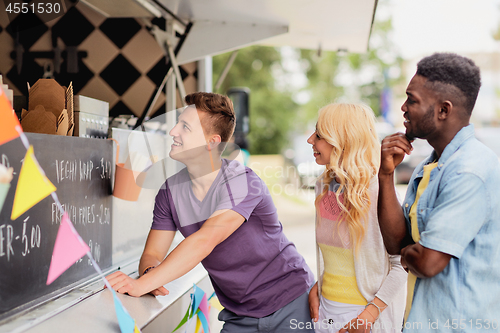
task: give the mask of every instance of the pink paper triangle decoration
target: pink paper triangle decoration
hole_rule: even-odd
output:
[[[65,212],[61,221],[55,243],[46,284],[49,285],[78,260],[87,253],[90,249],[87,244],[85,244],[73,226],[68,216],[67,212]]]
[[[205,293],[200,303],[199,308],[204,315],[209,325],[209,307],[207,299],[207,297],[206,293]]]

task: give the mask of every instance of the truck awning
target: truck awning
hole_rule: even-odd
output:
[[[378,0],[215,0],[81,0],[106,13],[108,17],[145,16],[162,15],[168,20],[172,18],[165,9],[185,22],[193,22],[193,25],[177,57],[179,64],[197,60],[209,55],[214,55],[256,44],[272,46],[289,46],[308,49],[318,49],[330,51],[344,50],[350,52],[366,52]],[[118,2],[119,6],[112,5]],[[137,8],[142,7],[142,11]]]

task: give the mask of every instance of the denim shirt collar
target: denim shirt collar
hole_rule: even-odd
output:
[[[445,148],[438,162],[438,166],[440,167],[445,164],[448,159],[456,152],[463,143],[472,137],[474,137],[474,124],[470,124],[462,128],[455,136],[452,140]],[[435,153],[433,151],[433,156]]]
[[[474,133],[475,133],[473,124],[469,124],[461,129],[455,136],[452,140],[445,148],[441,156],[438,161],[438,170],[442,168],[447,161],[459,148],[463,143],[472,137],[474,137]],[[436,160],[437,155],[434,149],[431,155],[427,158],[423,164],[424,165],[428,164]]]
[[[472,137],[474,137],[474,128],[473,124],[469,124],[469,125],[462,128],[455,136],[452,140],[445,148],[440,158],[439,158],[437,167],[431,173],[431,179],[433,179],[436,173],[440,171],[448,160],[460,147],[463,143]],[[413,184],[413,186],[409,186],[405,200],[407,203],[415,201],[415,196],[419,182],[414,182],[413,179],[418,179],[423,177],[423,166],[433,162],[437,160],[437,155],[434,149],[432,154],[418,165],[415,171],[416,171],[409,184]],[[405,212],[406,216],[409,212],[409,207]]]

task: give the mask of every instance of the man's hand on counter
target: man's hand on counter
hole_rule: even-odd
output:
[[[131,296],[138,297],[148,293],[148,290],[144,288],[144,285],[140,279],[134,279],[129,276],[121,271],[118,271],[106,276],[106,278],[115,291],[125,294],[125,293]],[[170,292],[164,287],[162,286],[149,292],[150,293],[155,296],[165,296]]]

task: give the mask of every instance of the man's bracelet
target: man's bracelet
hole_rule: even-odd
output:
[[[150,271],[152,269],[156,267],[154,266],[150,266],[148,267],[143,271],[143,275],[144,275]]]
[[[372,302],[370,302],[365,306],[365,310],[369,305],[373,305],[377,308],[378,312],[378,316],[375,319],[375,321],[379,318],[381,314],[381,310],[379,306],[376,304]]]

